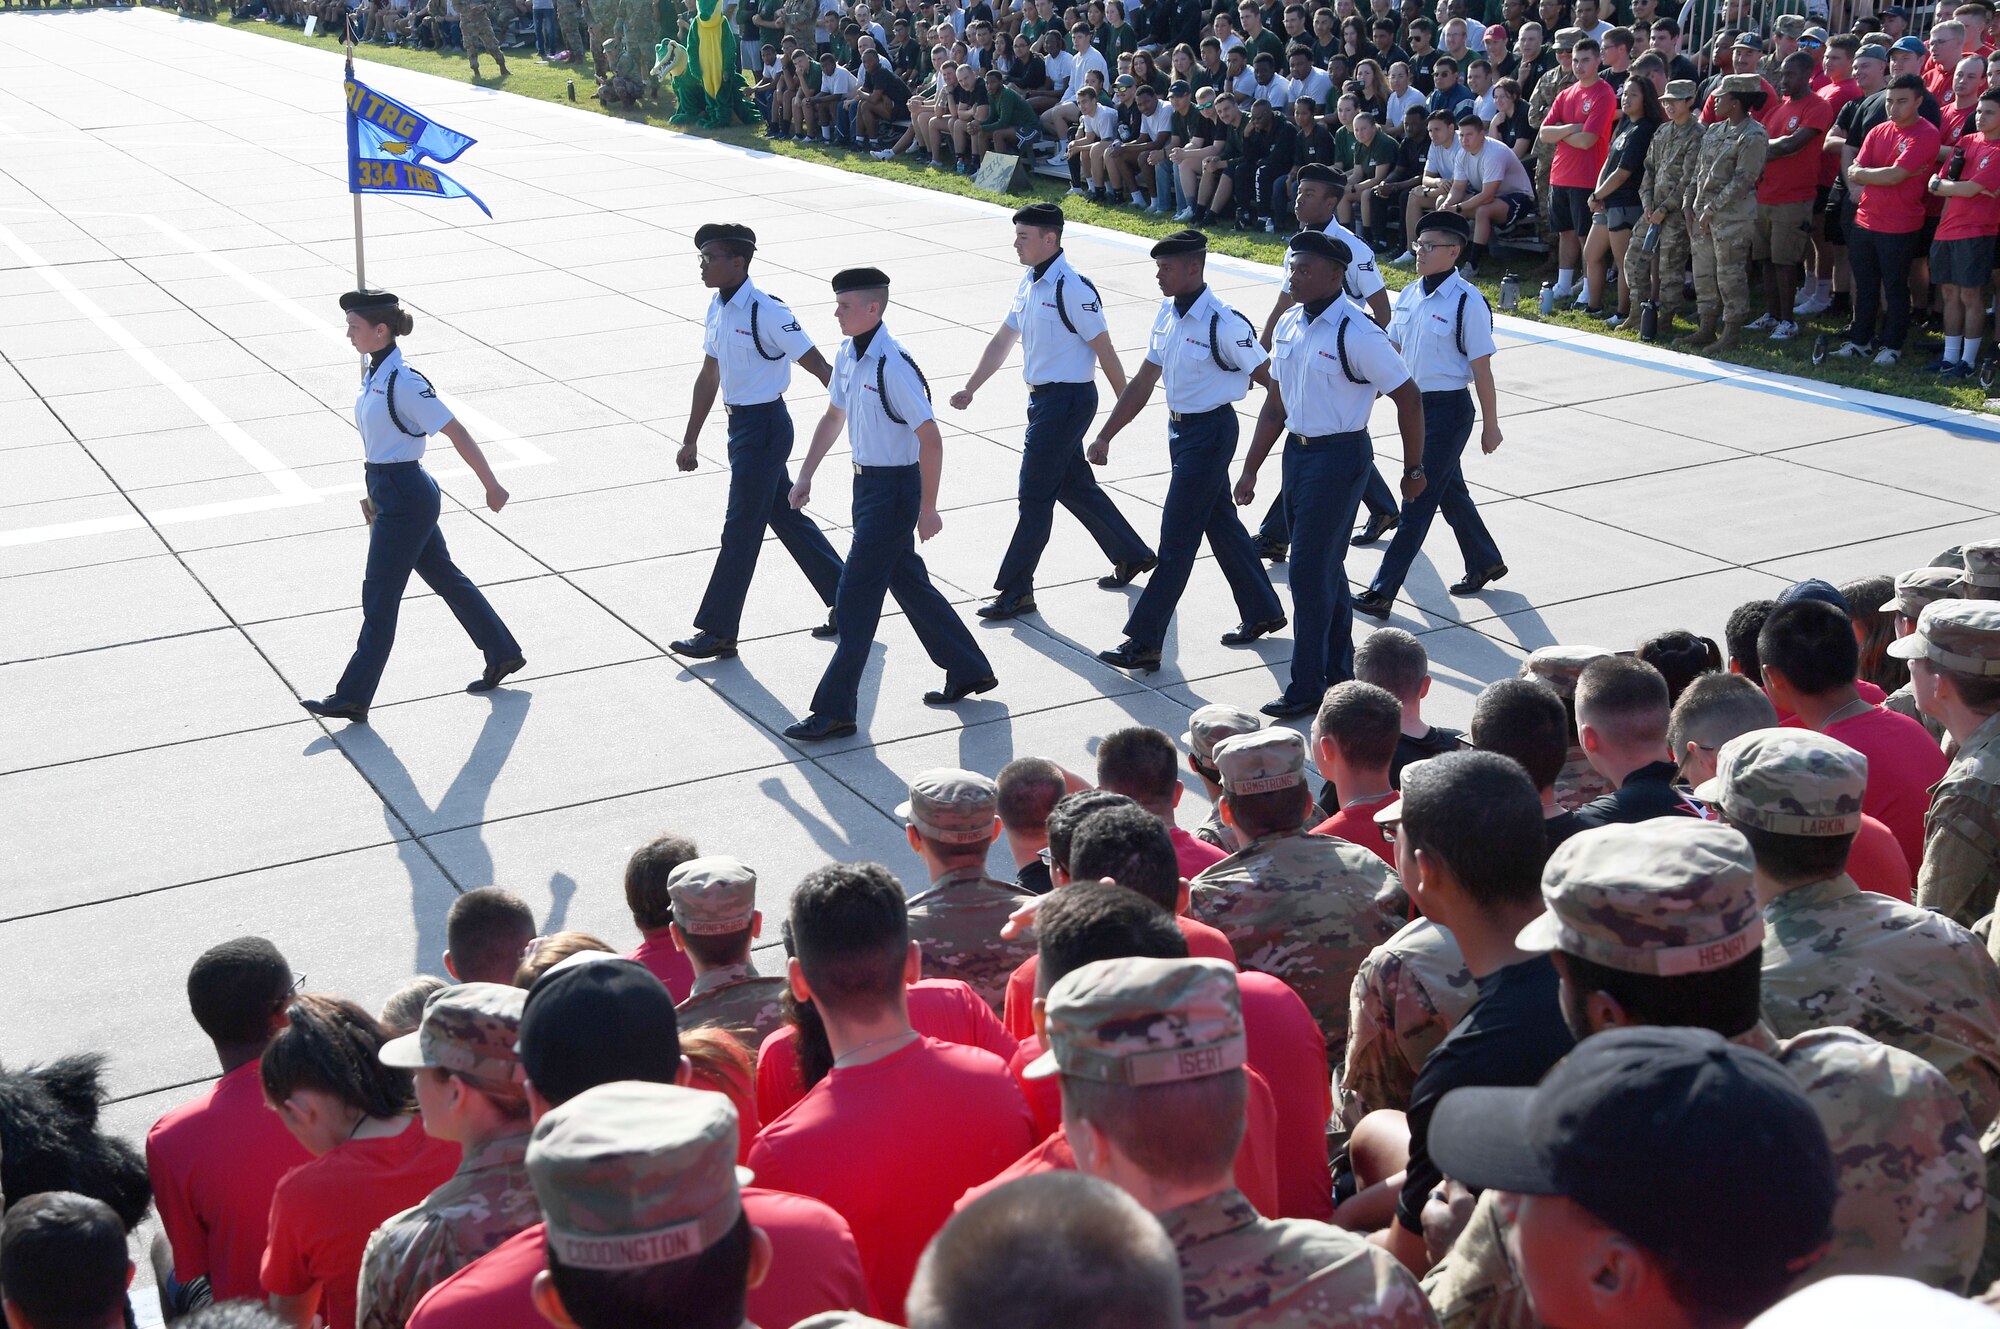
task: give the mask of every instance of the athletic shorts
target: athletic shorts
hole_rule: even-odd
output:
[[[1587,203],[1592,190],[1582,187],[1552,186],[1550,226],[1556,233],[1587,232],[1592,224],[1592,214]]]
[[[1933,241],[1929,249],[1930,279],[1932,283],[1978,290],[1985,287],[1992,279],[1996,246],[1995,236],[1989,235],[1962,239]]]
[[[1914,252],[1920,255],[1927,255],[1934,241],[1940,218],[1936,216],[1927,216],[1923,225],[1917,234],[1917,240]]]
[[[1606,227],[1611,233],[1631,231],[1643,215],[1643,208],[1637,205],[1607,205],[1602,211],[1593,215],[1593,225]]]
[[[1752,237],[1752,259],[1758,261],[1768,261],[1779,266],[1797,264],[1804,259],[1811,236],[1811,201],[1802,200],[1797,202],[1758,206]]]

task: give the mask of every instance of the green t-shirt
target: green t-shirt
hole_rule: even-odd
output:
[[[1138,40],[1136,32],[1129,23],[1114,26],[1108,23],[1098,26],[1092,42],[1114,68],[1119,55],[1132,54],[1137,48]]]
[[[1285,41],[1268,27],[1263,27],[1255,39],[1244,36],[1246,62],[1253,68],[1258,53],[1269,52],[1275,58],[1281,71],[1286,68]]]
[[[1371,144],[1364,146],[1349,128],[1342,128],[1335,134],[1335,163],[1350,170],[1358,170],[1363,177],[1373,176],[1378,167],[1395,165],[1396,149],[1393,139],[1385,133],[1378,130]]]
[[[1003,87],[999,94],[989,101],[986,117],[981,124],[988,129],[1012,128],[1018,130],[1035,129],[1039,124],[1039,117],[1022,96],[1011,87]]]

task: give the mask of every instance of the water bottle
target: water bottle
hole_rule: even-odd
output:
[[[1504,275],[1500,285],[1499,294],[1500,307],[1505,312],[1513,312],[1518,308],[1520,295],[1519,279],[1515,274],[1509,273]]]
[[[576,103],[576,96],[575,79],[572,77],[567,80],[567,95],[569,102]]]
[[[1649,300],[1641,302],[1639,318],[1639,333],[1642,340],[1648,342],[1657,342],[1659,333],[1658,320],[1658,306],[1656,302]]]
[[[1649,254],[1657,252],[1662,229],[1660,224],[1652,223],[1648,228],[1642,240],[1642,251]]]
[[[1946,171],[1946,178],[1955,182],[1961,181],[1965,165],[1966,153],[1965,146],[1961,143],[1955,146]]]
[[[1556,307],[1556,300],[1553,282],[1545,281],[1541,288],[1539,302],[1539,311],[1544,317],[1553,315]]]

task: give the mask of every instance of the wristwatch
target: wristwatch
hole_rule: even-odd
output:
[[[1425,471],[1422,465],[1405,468],[1402,478],[1406,480],[1425,478]]]

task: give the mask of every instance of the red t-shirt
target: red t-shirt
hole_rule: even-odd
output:
[[[1566,142],[1558,144],[1551,168],[1551,181],[1554,186],[1594,189],[1609,151],[1611,132],[1617,112],[1618,94],[1600,78],[1595,78],[1589,85],[1573,84],[1556,96],[1546,119],[1547,123],[1579,126],[1596,136],[1596,143],[1587,150]]]
[[[329,1329],[354,1329],[361,1258],[368,1238],[385,1219],[415,1205],[454,1175],[462,1159],[460,1144],[430,1138],[415,1118],[396,1136],[351,1140],[291,1170],[279,1181],[272,1200],[267,1245],[259,1272],[264,1291],[275,1296],[299,1296],[321,1288],[320,1314]]]
[[[1024,1039],[1034,1034],[1032,1011],[1038,975],[1038,955],[1030,955],[1010,975],[1004,995],[1002,1020],[1007,1031],[1017,1039]],[[1190,958],[1220,959],[1234,966],[1236,962],[1234,950],[1226,935],[1212,925],[1180,914],[1175,920],[1188,944]]]
[[[1866,185],[1860,190],[1856,216],[1858,226],[1882,234],[1902,234],[1920,230],[1925,217],[1926,181],[1936,170],[1941,141],[1941,130],[1919,116],[1907,129],[1887,120],[1870,131],[1860,149],[1854,164],[1864,168],[1901,167],[1910,173],[1902,183],[1894,185]]]
[[[1343,839],[1373,852],[1392,868],[1395,864],[1394,852],[1374,817],[1386,803],[1398,796],[1394,790],[1378,798],[1344,807],[1313,828],[1313,833]]]
[[[184,1282],[207,1274],[217,1301],[263,1297],[260,1266],[268,1233],[273,1194],[282,1176],[312,1159],[265,1102],[256,1060],[230,1071],[200,1097],[161,1116],[146,1138],[147,1165],[162,1227],[172,1246],[175,1277]]]
[[[1012,1057],[1018,1041],[1004,1028],[987,1003],[961,979],[921,979],[907,988],[908,1012],[913,1029],[926,1036],[961,1045],[982,1048],[1004,1059]],[[788,1024],[777,1028],[762,1041],[757,1054],[756,1108],[759,1121],[771,1123],[806,1095],[800,1081],[795,1040],[796,1030]]]
[[[1850,78],[1837,83],[1827,83],[1815,92],[1827,104],[1831,123],[1848,102],[1861,95],[1859,84]],[[1838,178],[1841,161],[1841,149],[1826,144],[1822,141],[1821,166],[1818,183],[1822,186],[1831,186]]]
[[[828,1311],[853,1310],[867,1315],[872,1309],[856,1246],[846,1221],[823,1203],[801,1196],[751,1186],[741,1191],[745,1215],[770,1237],[774,1257],[766,1280],[748,1293],[747,1314],[752,1323],[785,1326]],[[537,1223],[433,1287],[416,1306],[406,1329],[547,1329],[547,1322],[532,1304],[530,1289],[534,1276],[546,1268],[544,1226]]]
[[[1882,821],[1863,813],[1861,827],[1853,842],[1846,871],[1861,889],[1886,895],[1905,903],[1913,903],[1913,873],[1894,835]]]
[[[1981,197],[1947,198],[1936,237],[1939,241],[1990,237],[2000,230],[2000,198]],[[1960,144],[1966,153],[1961,180],[1975,182],[1988,189],[2000,189],[2000,142],[1976,133],[1962,137]]]
[[[1764,112],[1758,117],[1773,142],[1792,134],[1802,127],[1817,129],[1821,137],[1786,157],[1768,159],[1757,187],[1757,201],[1763,205],[1780,205],[1812,201],[1816,193],[1822,161],[1820,146],[1834,118],[1831,108],[1820,97],[1809,95],[1766,104]]]
[[[1953,99],[1952,92],[1954,70],[1946,68],[1927,56],[1921,76],[1925,86],[1939,102],[1941,106],[1948,106]]]
[[[1032,1118],[1004,1059],[991,1053],[926,1036],[874,1062],[833,1070],[793,1107],[763,1128],[748,1160],[761,1185],[821,1199],[847,1219],[858,1247],[877,1315],[902,1322],[906,1295],[918,1258],[966,1190],[993,1177],[1036,1142]]]
[[[1943,777],[1949,764],[1938,744],[1921,723],[1903,714],[1874,706],[1868,712],[1830,725],[1822,732],[1860,751],[1868,760],[1868,777],[1862,810],[1886,824],[1895,837],[1909,865],[1920,868],[1923,855],[1925,814],[1930,801],[1929,788]]]
[[[1228,856],[1224,850],[1191,834],[1178,826],[1170,827],[1170,838],[1175,848],[1179,875],[1190,880],[1208,867]]]
[[[687,955],[676,948],[668,932],[661,928],[626,956],[642,964],[667,987],[677,1005],[687,1000],[694,978],[691,963]]]
[[[1324,1035],[1302,998],[1286,982],[1266,974],[1244,971],[1237,975],[1250,1064],[1268,1084],[1274,1099],[1278,1188],[1278,1216],[1330,1221],[1333,1209],[1325,1132],[1334,1107]]]

